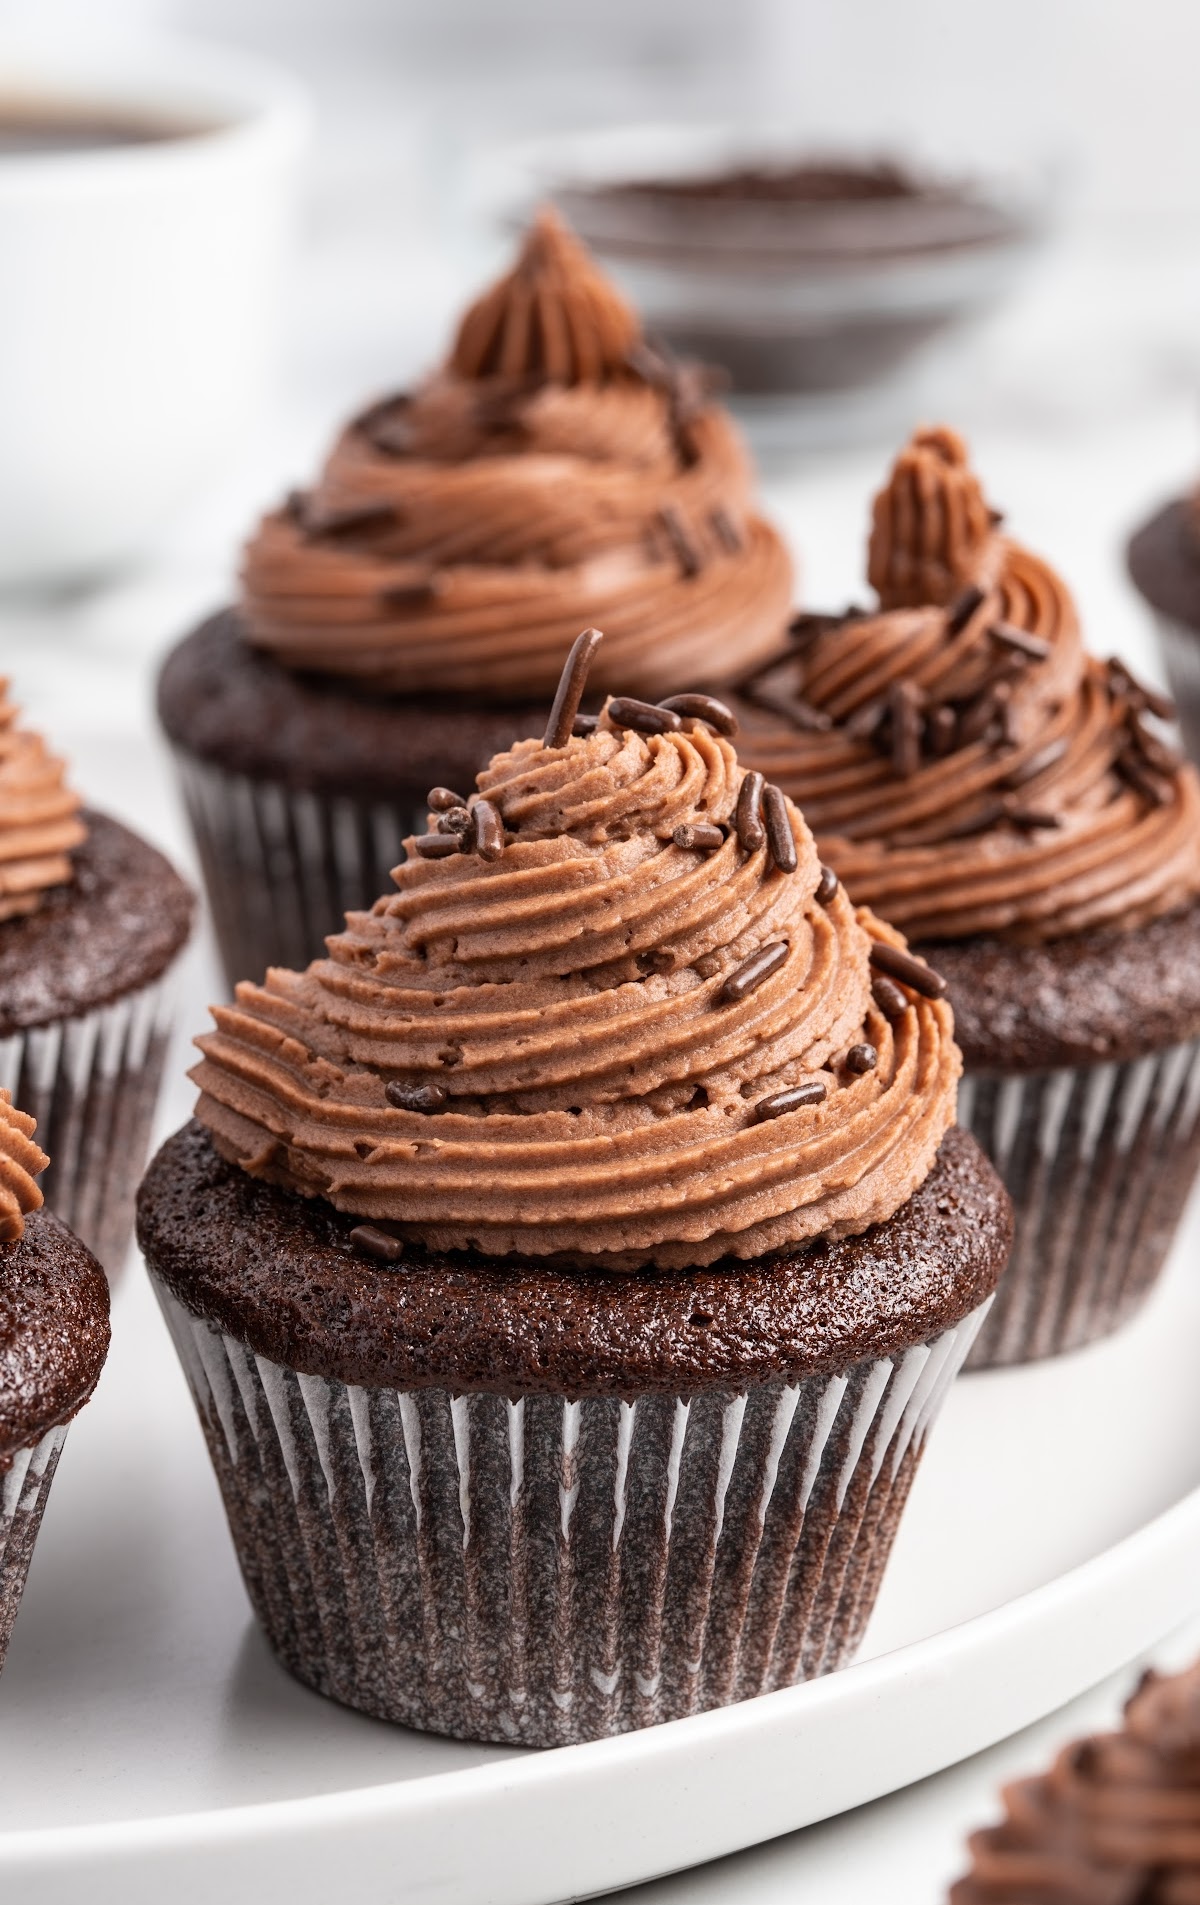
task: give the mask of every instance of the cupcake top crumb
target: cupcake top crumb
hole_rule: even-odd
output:
[[[49,753],[41,736],[19,725],[19,712],[9,696],[9,681],[0,678],[0,921],[36,911],[49,891],[69,882],[73,876],[72,851],[86,839],[79,798],[66,784],[64,763]]]
[[[214,1011],[215,1030],[200,1040],[198,1115],[223,1155],[251,1174],[367,1219],[362,1245],[385,1260],[406,1239],[435,1249],[521,1252],[618,1269],[690,1267],[858,1233],[891,1217],[926,1177],[953,1115],[960,1062],[941,980],[868,911],[855,908],[820,859],[806,822],[779,789],[738,765],[727,707],[699,694],[657,704],[611,697],[597,720],[577,715],[585,670],[600,638],[590,630],[573,649],[545,734],[495,756],[466,798],[449,788],[431,789],[429,827],[394,874],[397,891],[356,915],[303,974],[277,969]]]
[[[1004,1820],[970,1837],[971,1870],[950,1889],[950,1905],[1004,1905],[1004,1901],[1037,1900],[1043,1905],[1182,1905],[1200,1898],[1200,1666],[1170,1677],[1147,1672],[1126,1707],[1122,1729],[1066,1746],[1046,1774],[1010,1785],[1003,1791]]]
[[[901,452],[874,506],[867,567],[879,608],[794,619],[790,652],[743,682],[747,761],[773,776],[803,808],[824,854],[857,896],[921,942],[986,936],[1034,945],[1098,930],[1128,930],[1185,907],[1200,894],[1200,784],[1158,725],[1174,716],[1172,706],[1115,660],[1104,663],[1086,653],[1070,591],[1046,561],[1003,533],[1001,514],[990,507],[959,435],[943,426],[918,431]]]

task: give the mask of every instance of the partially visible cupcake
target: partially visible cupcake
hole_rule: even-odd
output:
[[[1126,557],[1131,578],[1153,613],[1168,680],[1177,704],[1183,736],[1192,759],[1200,763],[1200,488],[1161,507],[1130,539]]]
[[[468,790],[487,758],[539,724],[567,645],[583,624],[602,624],[608,640],[594,686],[658,698],[683,676],[724,680],[776,647],[792,601],[792,566],[779,536],[756,512],[747,455],[698,369],[672,363],[647,345],[634,314],[563,225],[549,212],[535,221],[514,268],[466,312],[447,361],[412,392],[376,402],[343,430],[316,484],[264,518],[245,549],[240,601],[188,636],[168,657],[159,684],[159,714],[176,752],[230,984],[273,963],[304,964],[349,909],[369,905],[386,883],[434,780]]]
[[[41,1519],[69,1423],[90,1398],[106,1357],[109,1343],[108,1286],[98,1262],[76,1237],[46,1209],[36,1179],[49,1162],[35,1140],[35,1120],[12,1106],[9,1092],[0,1088],[0,1669],[4,1662]]]
[[[620,1732],[787,1685],[847,1661],[863,1633],[929,1424],[981,1321],[1010,1242],[1009,1201],[972,1139],[952,1126],[959,1058],[934,976],[823,874],[804,820],[739,769],[724,708],[704,697],[676,698],[674,709],[610,699],[592,733],[572,738],[578,671],[559,694],[546,743],[526,739],[490,762],[465,809],[414,840],[391,893],[349,919],[321,961],[241,986],[202,1044],[196,1119],[165,1144],[139,1196],[139,1238],[197,1403],[250,1596],[279,1658],[308,1685],[381,1717],[452,1735],[550,1745]],[[872,996],[872,971],[901,974],[882,1006]]]
[[[132,1237],[134,1195],[144,1163],[165,1056],[172,1000],[172,968],[189,934],[194,903],[191,892],[162,855],[113,819],[84,809],[40,737],[21,725],[5,681],[0,680],[0,1084],[35,1118],[52,1160],[43,1184],[47,1203],[113,1274],[120,1268]]]
[[[975,1366],[1024,1361],[1079,1346],[1117,1327],[1141,1302],[1161,1268],[1200,1158],[1200,786],[1158,727],[1169,708],[1120,663],[1087,655],[1069,590],[1047,562],[1004,534],[953,431],[922,430],[902,452],[875,504],[868,565],[879,608],[796,619],[790,652],[743,684],[743,758],[802,805],[823,854],[857,899],[897,923],[947,978],[966,1069],[958,1115],[997,1163],[1017,1206],[1013,1259],[972,1359]]]
[[[1048,1773],[1016,1782],[1003,1789],[1003,1821],[970,1836],[970,1870],[950,1888],[949,1905],[1195,1905],[1200,1898],[1200,1664],[1172,1677],[1147,1671],[1126,1705],[1121,1729],[1079,1740],[1062,1749]]]

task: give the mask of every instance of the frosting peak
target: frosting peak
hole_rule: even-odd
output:
[[[999,531],[955,433],[926,430],[907,446],[875,507],[870,570],[882,597],[879,610],[794,620],[792,651],[744,681],[744,755],[801,804],[826,858],[858,897],[920,941],[989,935],[1036,943],[1100,928],[1129,928],[1187,904],[1200,890],[1200,785],[1157,727],[1171,708],[1117,662],[1102,663],[1085,654],[1074,600],[1048,563]]]
[[[620,1269],[701,1265],[857,1232],[892,1215],[925,1177],[953,1115],[959,1062],[948,1007],[934,998],[900,995],[895,1018],[873,996],[872,968],[900,941],[824,877],[805,821],[772,789],[755,819],[760,784],[744,775],[730,741],[698,717],[611,701],[594,729],[556,746],[526,740],[491,761],[464,809],[439,809],[394,875],[397,891],[356,915],[305,973],[275,970],[214,1012],[216,1030],[200,1040],[198,1112],[222,1153],[252,1173],[390,1227],[393,1235],[432,1247],[540,1255]]]
[[[1018,1899],[1036,1900],[1042,1905],[1182,1905],[1200,1898],[1200,1665],[1174,1677],[1147,1674],[1126,1707],[1123,1729],[1067,1746],[1046,1775],[1012,1784],[1004,1790],[1004,1822],[971,1837],[972,1868],[950,1891],[951,1905],[999,1905]]]
[[[36,1125],[34,1118],[14,1108],[9,1091],[0,1087],[0,1246],[18,1242],[24,1234],[24,1218],[41,1207],[43,1196],[34,1179],[48,1166],[49,1160],[34,1140]]]
[[[792,567],[780,538],[755,510],[750,468],[735,428],[694,368],[671,363],[641,342],[635,317],[578,243],[553,215],[542,215],[514,269],[466,315],[448,363],[414,390],[376,403],[342,432],[314,488],[265,518],[244,551],[242,618],[247,639],[289,667],[360,682],[373,692],[410,695],[450,693],[520,704],[553,690],[563,649],[581,625],[603,625],[608,641],[595,676],[596,687],[652,695],[668,693],[681,677],[725,681],[777,647],[792,594]]]
[[[41,736],[19,726],[18,711],[9,697],[7,680],[0,679],[0,920],[35,911],[48,890],[73,878],[70,851],[82,843],[87,832],[79,817],[81,801],[65,784],[63,763],[48,752]]]
[[[946,603],[974,576],[993,538],[993,516],[970,464],[964,439],[945,425],[919,429],[899,454],[887,482],[875,499],[868,557],[868,577],[884,609]]]
[[[628,371],[630,354],[641,335],[638,319],[612,283],[597,269],[586,250],[552,209],[541,209],[526,237],[515,266],[484,293],[465,313],[448,364],[459,378],[480,379],[498,376],[564,384],[597,384]]]

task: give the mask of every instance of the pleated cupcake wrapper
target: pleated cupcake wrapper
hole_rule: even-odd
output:
[[[132,1239],[135,1193],[145,1162],[177,993],[173,969],[158,980],[89,1013],[0,1038],[0,1085],[10,1090],[15,1105],[37,1118],[37,1139],[52,1161],[39,1181],[47,1204],[87,1245],[112,1276],[120,1270]]]
[[[755,1695],[844,1664],[860,1642],[928,1429],[975,1335],[987,1305],[930,1343],[832,1375],[758,1385],[747,1393],[590,1400],[362,1388],[282,1369],[191,1314],[156,1280],[156,1288],[197,1405],[251,1599],[280,1661],[312,1688],[377,1716],[443,1734],[543,1746],[605,1736]]]
[[[991,1156],[1012,1195],[1015,1209],[1015,1246],[989,1315],[968,1360],[969,1369],[1024,1362],[1078,1348],[1113,1331],[1137,1309],[1160,1273],[1200,1163],[1200,1041],[1188,1042],[1130,1062],[1061,1069],[1006,1079],[969,1074],[960,1084],[958,1118]]]
[[[1165,615],[1156,614],[1154,618],[1171,693],[1177,704],[1180,727],[1188,753],[1194,762],[1200,763],[1200,632]]]
[[[270,964],[301,968],[324,952],[324,938],[342,929],[347,911],[369,909],[378,897],[393,890],[391,872],[404,858],[403,839],[426,828],[426,808],[329,796],[235,775],[176,749],[175,758],[201,865],[224,968],[231,989],[240,978],[260,979]]]
[[[48,1431],[33,1447],[17,1452],[8,1471],[0,1479],[0,1670],[4,1663],[13,1624],[17,1615],[39,1526],[68,1427],[65,1423]]]

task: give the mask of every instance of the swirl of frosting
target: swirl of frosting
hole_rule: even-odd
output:
[[[791,598],[793,572],[781,538],[754,512],[750,468],[735,429],[694,368],[673,365],[642,344],[634,316],[576,240],[550,213],[540,216],[514,268],[466,314],[448,363],[411,394],[375,405],[342,432],[314,490],[264,519],[244,553],[242,611],[247,638],[289,667],[334,675],[388,693],[456,692],[518,701],[554,689],[563,648],[581,625],[600,624],[607,633],[595,685],[657,696],[691,673],[720,681],[761,659],[777,645]]]
[[[14,1107],[8,1090],[0,1087],[0,1244],[13,1244],[23,1237],[25,1217],[40,1208],[43,1202],[42,1193],[34,1179],[48,1167],[49,1160],[34,1140],[36,1120]]]
[[[904,450],[875,505],[869,565],[881,610],[795,619],[793,651],[743,682],[743,755],[800,803],[826,857],[856,895],[920,942],[985,934],[1036,943],[1099,928],[1129,928],[1185,905],[1200,891],[1200,782],[1155,729],[1155,717],[1171,711],[1115,661],[1105,665],[1085,654],[1072,596],[1049,564],[1000,532],[952,432],[922,430]]]
[[[971,1870],[950,1889],[951,1905],[1002,1905],[1006,1901],[1038,1901],[1038,1905],[1183,1905],[1200,1901],[1200,1665],[1171,1678],[1148,1673],[1126,1707],[1123,1730],[1087,1739],[1064,1748],[1048,1773],[1004,1789],[1004,1822],[970,1837]]]
[[[696,1266],[858,1232],[893,1215],[925,1178],[954,1112],[960,1061],[946,1004],[917,997],[890,1020],[874,1003],[869,965],[873,940],[902,942],[838,890],[821,904],[816,846],[800,814],[788,808],[798,866],[783,872],[765,848],[745,849],[732,823],[743,776],[732,746],[697,720],[652,736],[619,728],[605,708],[596,732],[555,747],[528,740],[497,756],[478,777],[479,794],[503,821],[504,844],[490,860],[473,851],[408,860],[393,873],[398,891],[357,915],[304,973],[272,969],[263,985],[242,984],[200,1044],[198,1113],[222,1154],[252,1174],[395,1228],[397,1235],[437,1248],[529,1253],[616,1268]],[[707,824],[715,851],[678,843],[677,830]],[[746,965],[769,949],[759,984],[746,985]],[[864,1067],[846,1056],[865,1044],[875,1048]]]
[[[8,682],[0,678],[0,920],[35,911],[48,890],[71,880],[74,873],[69,853],[83,842],[87,832],[79,817],[81,801],[65,784],[63,763],[48,752],[42,737],[18,725],[18,711],[8,696]]]

